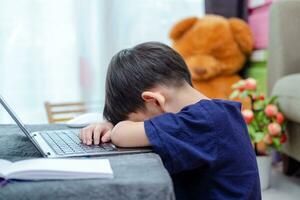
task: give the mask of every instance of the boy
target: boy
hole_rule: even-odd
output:
[[[241,103],[222,100],[211,100],[193,88],[191,82],[191,78],[186,65],[181,56],[169,47],[163,44],[154,42],[150,42],[141,44],[129,49],[122,50],[113,57],[109,66],[106,79],[106,94],[104,116],[109,122],[91,125],[81,130],[80,137],[86,145],[97,145],[101,142],[111,142],[120,147],[131,147],[152,146],[154,151],[159,155],[172,178],[177,199],[261,199],[259,179],[255,155],[248,134],[247,129],[240,112]]]

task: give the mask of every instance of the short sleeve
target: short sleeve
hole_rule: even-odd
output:
[[[216,138],[215,140],[216,135],[213,124],[209,117],[207,112],[204,107],[199,105],[193,106],[184,109],[180,112],[175,114],[171,113],[163,114],[145,121],[144,125],[146,134],[155,152],[160,155],[166,168],[171,174],[193,169],[208,165],[212,165],[216,159],[217,151]]]

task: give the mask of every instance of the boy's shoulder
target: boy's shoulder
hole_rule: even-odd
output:
[[[241,103],[239,102],[226,100],[220,99],[203,99],[192,105],[189,105],[183,108],[178,114],[185,113],[201,112],[205,112],[210,115],[214,114],[215,113],[219,115],[225,112],[240,112],[241,110]]]
[[[235,122],[240,123],[243,119],[240,111],[241,107],[241,103],[237,102],[219,99],[202,99],[196,103],[187,106],[183,108],[177,113],[165,113],[161,115],[151,118],[145,121],[145,123],[157,124],[157,127],[164,128],[167,130],[180,130],[184,127],[185,129],[194,128],[198,129],[200,127],[210,129],[215,129],[216,126],[225,126],[230,120],[232,124]]]

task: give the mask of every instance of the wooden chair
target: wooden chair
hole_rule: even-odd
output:
[[[45,107],[49,123],[60,123],[65,122],[72,119],[77,116],[86,112],[87,111],[85,103],[81,102],[63,103],[53,103],[45,102]]]

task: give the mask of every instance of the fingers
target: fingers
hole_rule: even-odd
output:
[[[80,135],[79,133],[80,140],[84,143],[85,143],[84,136],[85,128],[84,128],[80,130]]]
[[[100,123],[102,124],[93,124],[82,129],[79,136],[81,140],[84,144],[91,145],[94,143],[94,145],[98,145],[102,142],[106,142],[110,141],[110,132],[111,128],[110,124],[104,124]]]
[[[93,127],[94,126],[88,126],[81,130],[80,135],[80,137],[83,143],[89,145],[92,143]]]
[[[101,141],[104,143],[109,142],[111,139],[111,130],[109,130],[102,136]]]
[[[94,145],[99,145],[100,141],[100,139],[102,131],[100,126],[96,126],[93,133],[95,133],[93,135]]]

